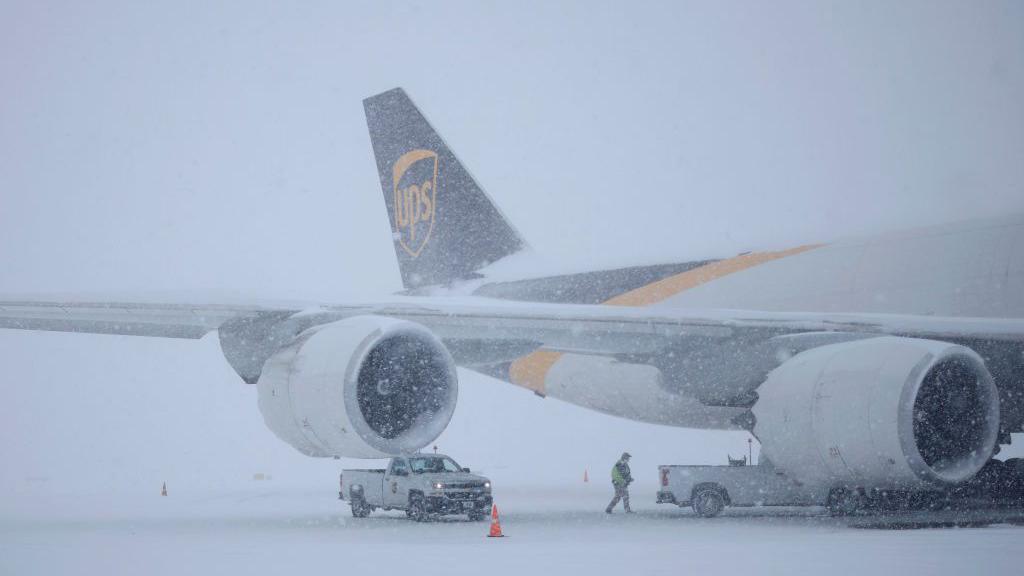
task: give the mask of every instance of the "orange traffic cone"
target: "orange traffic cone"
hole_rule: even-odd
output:
[[[499,518],[497,506],[492,504],[492,517],[490,529],[488,537],[504,537],[501,528]]]
[[[164,482],[162,488],[161,492],[161,496],[167,497],[166,496],[168,495],[167,491],[166,482]]]
[[[584,483],[588,483],[589,481],[588,475],[588,471],[585,469],[583,477],[583,481]]]

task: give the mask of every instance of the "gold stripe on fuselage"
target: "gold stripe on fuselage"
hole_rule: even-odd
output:
[[[723,277],[741,271],[775,260],[802,253],[822,245],[806,245],[782,251],[749,253],[723,260],[717,261],[659,280],[624,293],[607,300],[602,304],[620,306],[647,306],[661,302],[680,293]],[[561,357],[562,353],[546,350],[539,350],[512,362],[509,372],[511,382],[540,394],[545,394],[545,382],[548,371]]]

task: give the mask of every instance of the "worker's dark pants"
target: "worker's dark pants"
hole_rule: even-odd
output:
[[[621,499],[626,512],[631,512],[629,501],[629,496],[627,484],[613,484],[615,491],[615,495],[607,507],[605,512],[611,512]]]

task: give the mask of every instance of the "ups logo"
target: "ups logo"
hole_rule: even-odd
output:
[[[436,216],[436,188],[438,168],[438,155],[431,150],[417,149],[402,155],[393,166],[394,219],[397,239],[404,250],[413,258],[417,258],[429,240]]]

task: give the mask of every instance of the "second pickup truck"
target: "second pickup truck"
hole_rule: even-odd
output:
[[[392,458],[386,469],[343,470],[340,476],[339,498],[349,501],[354,517],[367,517],[373,509],[404,510],[409,517],[417,521],[425,521],[434,516],[464,514],[474,521],[484,519],[492,506],[491,484],[488,478],[472,474],[449,457],[441,454],[416,454]]]

